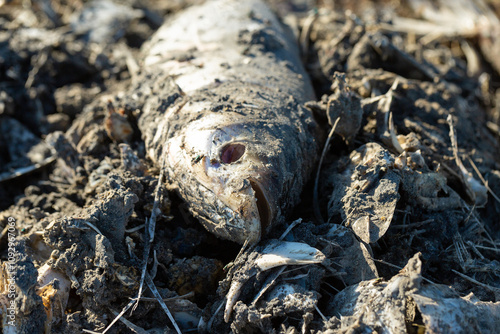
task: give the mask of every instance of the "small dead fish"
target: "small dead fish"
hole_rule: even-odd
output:
[[[220,237],[240,243],[255,243],[277,222],[284,219],[286,211],[298,202],[300,193],[314,165],[318,149],[317,126],[310,111],[302,107],[303,103],[315,98],[311,84],[300,60],[298,49],[293,39],[265,4],[259,0],[243,1],[224,0],[212,1],[185,10],[162,26],[143,49],[144,55],[145,81],[153,80],[151,94],[147,99],[139,122],[148,155],[159,165],[164,164],[168,182],[190,206],[192,213],[199,218],[206,229]]]

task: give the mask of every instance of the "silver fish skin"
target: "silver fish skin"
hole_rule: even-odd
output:
[[[256,243],[275,224],[283,220],[287,211],[298,203],[300,193],[314,166],[318,150],[318,127],[310,111],[302,107],[303,102],[315,99],[311,83],[301,63],[298,48],[295,41],[266,5],[260,0],[240,1],[232,0],[206,1],[203,5],[188,8],[164,24],[143,47],[144,84],[152,80],[151,89],[139,119],[139,127],[145,142],[147,154],[158,166],[164,166],[168,185],[177,191],[188,204],[191,212],[198,218],[207,230],[222,238],[242,244],[246,241]]]

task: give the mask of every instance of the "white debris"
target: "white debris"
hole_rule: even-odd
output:
[[[304,243],[296,242],[289,242],[274,240],[262,251],[263,254],[255,261],[258,268],[263,271],[282,265],[295,265],[316,263],[320,263],[327,257],[320,251]]]

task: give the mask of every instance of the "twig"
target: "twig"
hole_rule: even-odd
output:
[[[156,277],[159,261],[157,259],[157,254],[156,250],[153,250],[153,263],[152,267],[150,271],[150,274],[153,279]]]
[[[465,37],[472,37],[476,36],[478,32],[476,29],[472,29],[468,27],[462,28],[441,25],[418,19],[400,17],[395,17],[392,24],[381,24],[380,28],[387,31],[391,31],[411,33],[417,35],[424,35],[424,37],[420,38],[419,43],[425,45],[433,41],[444,37],[448,38]]]
[[[489,247],[477,245],[473,245],[477,248],[491,251],[492,251],[500,253],[500,249],[496,248]]]
[[[313,204],[314,214],[317,220],[323,225],[324,221],[320,211],[318,199],[318,185],[321,168],[324,158],[329,147],[330,141],[334,133],[338,123],[340,121],[340,117],[338,117],[335,122],[329,134],[322,152],[317,171],[314,184],[313,197]]]
[[[247,238],[242,246],[239,252],[235,258],[235,262],[241,255],[242,257],[242,255],[247,248],[248,247],[249,247],[249,249],[253,248],[248,246],[250,246],[251,246]]]
[[[368,257],[374,261],[390,266],[399,270],[403,270],[404,268],[390,263],[385,261],[376,259],[372,257]],[[422,279],[428,282],[429,283],[434,284],[438,284],[428,279],[421,275]]]
[[[149,288],[169,318],[178,334],[182,334],[176,322],[157,289],[150,275],[149,275],[146,270],[144,279]],[[131,305],[137,306],[142,297],[138,294],[138,296],[130,301],[128,305],[122,311],[120,316],[124,314]],[[131,256],[134,260],[138,260],[137,256],[132,252]],[[116,318],[112,323],[116,322]],[[107,327],[109,329],[111,325]]]
[[[316,310],[321,317],[325,322],[328,322],[328,320],[322,313],[319,309],[315,303],[314,306]]]
[[[460,178],[465,188],[467,195],[476,203],[476,195],[472,188],[470,179],[473,179],[472,176],[465,167],[462,162],[459,156],[458,151],[457,136],[454,128],[453,119],[450,113],[447,117],[447,121],[449,125],[450,130],[449,135],[456,164],[461,171]]]
[[[324,284],[332,289],[338,293],[341,291],[330,284],[326,282],[322,282],[322,284]]]
[[[154,283],[149,274],[146,273],[146,275],[145,279],[148,286],[154,295],[172,323],[174,327],[178,334],[182,334],[182,333],[176,322],[164,301],[162,297],[158,291]]]
[[[309,276],[310,272],[308,272],[308,273],[296,275],[297,276],[282,278],[283,281],[291,281],[301,279]]]
[[[392,114],[392,112],[389,112],[389,116],[388,123],[389,131],[391,139],[391,142],[394,148],[397,152],[399,154],[403,153],[404,151],[399,142],[395,133],[395,129]]]
[[[386,101],[380,102],[383,104],[382,108],[381,108],[385,115],[385,121],[387,127],[388,122],[388,118],[393,98],[393,94],[395,90],[398,87],[399,83],[399,77],[397,77],[389,89],[383,96],[385,100]]]
[[[470,263],[470,255],[463,241],[461,234],[458,231],[454,234],[453,239],[453,243],[459,263],[463,270],[466,271],[467,269],[467,263]]]
[[[496,245],[494,240],[486,229],[486,228],[483,224],[473,212],[474,208],[471,209],[465,202],[466,201],[462,201],[462,205],[465,209],[469,210],[472,214],[472,216],[476,222],[481,228],[487,237],[488,241],[490,241],[495,247],[496,249]]]
[[[125,230],[126,233],[132,233],[137,231],[145,227],[145,224],[141,224],[141,225],[128,229]]]
[[[292,222],[279,238],[280,241],[284,239],[289,232],[296,226],[302,222],[302,218],[300,218]]]
[[[474,76],[478,76],[480,74],[481,70],[481,65],[480,56],[469,42],[465,40],[464,40],[460,43],[462,51],[466,59],[467,67],[467,74],[472,77]]]
[[[233,261],[229,262],[223,269],[224,271],[229,273],[229,270],[232,270],[232,268],[240,257],[242,256],[247,249],[248,247],[248,251],[251,251],[255,246],[256,248],[257,243],[250,245],[248,239],[246,239],[239,252]]]
[[[142,334],[148,334],[148,331],[147,331],[140,327],[134,324],[125,318],[121,317],[120,316],[119,320],[124,323],[127,327],[135,333]],[[118,314],[118,312],[110,308],[110,310],[116,317]]]
[[[465,227],[468,223],[473,214],[475,209],[475,205],[474,205],[466,217],[463,222],[463,223]]]
[[[133,84],[137,83],[139,72],[140,74],[140,67],[131,52],[129,48],[126,44],[122,43],[121,42],[118,46],[119,49],[124,53],[127,67],[132,79]]]
[[[469,241],[467,241],[467,243],[471,248],[475,254],[483,260],[486,258],[479,252],[479,251],[476,247],[476,246],[473,242]]]
[[[394,151],[399,154],[403,153],[404,151],[396,137],[395,129],[392,114],[390,110],[393,100],[394,96],[394,92],[397,88],[400,80],[398,76],[389,89],[385,94],[381,95],[384,98],[380,100],[379,104],[381,112],[384,116],[384,132],[381,136],[383,141],[386,145],[391,146]]]
[[[186,299],[194,296],[194,291],[192,291],[190,292],[180,296],[177,296],[169,298],[163,298],[163,301],[168,302],[181,299]],[[156,298],[148,297],[141,297],[140,301],[144,301],[148,302],[157,301],[157,299]],[[135,298],[131,298],[131,300],[135,301]]]
[[[458,275],[464,279],[465,279],[480,286],[489,290],[496,293],[500,293],[500,289],[488,285],[480,282],[472,278],[453,269],[451,269],[451,271]]]
[[[102,234],[98,228],[89,222],[87,221],[84,222],[84,223],[94,230],[97,233],[101,235],[102,235]]]
[[[137,301],[136,305],[133,306],[132,312],[135,310],[141,297],[143,290],[144,281],[146,274],[148,260],[152,241],[154,240],[154,236],[156,221],[160,199],[160,193],[161,183],[163,179],[165,168],[166,156],[165,151],[162,155],[162,165],[157,185],[155,192],[155,198],[151,214],[151,217],[147,221],[145,227],[145,244],[144,248],[142,268],[139,289],[136,299]]]
[[[490,121],[487,121],[486,124],[487,128],[497,136],[500,136],[500,126]]]
[[[315,12],[310,13],[308,17],[305,20],[299,37],[300,47],[301,45],[302,56],[304,63],[307,61],[309,50],[310,34],[315,21],[318,17],[318,15],[317,11],[313,11]]]
[[[434,220],[432,217],[431,219],[429,219],[419,222],[412,223],[404,225],[391,225],[391,228],[400,229],[415,227],[420,227],[418,226],[424,225],[435,221]]]
[[[130,307],[132,307],[135,302],[135,300],[131,300],[122,310],[119,314],[117,314],[115,318],[113,320],[105,329],[102,333],[103,334],[105,334],[127,311]],[[84,329],[83,330],[84,332],[91,333],[98,333],[96,332]]]
[[[500,198],[493,192],[489,186],[487,181],[484,178],[473,161],[470,157],[467,157],[471,165],[480,179],[483,183],[483,184],[490,193],[494,198],[496,201],[500,203]]]
[[[343,249],[341,248],[343,247],[339,245],[339,244],[325,238],[321,237],[320,236],[319,240],[331,245],[331,246],[339,248]]]
[[[301,270],[310,266],[312,265],[310,264],[305,264],[307,265],[295,266],[291,266],[293,267],[288,266],[291,268],[283,272],[283,274],[287,274],[291,273],[295,271]]]
[[[207,324],[207,332],[211,332],[211,330],[210,330],[212,326],[216,316],[220,311],[225,304],[225,297],[221,302],[220,304],[214,313],[211,317],[208,323]]]
[[[277,278],[281,275],[287,266],[285,265],[284,264],[281,268],[274,273],[272,278],[259,292],[252,302],[252,305],[255,305],[265,292],[275,283]]]
[[[3,238],[7,233],[10,226],[7,223],[6,225],[0,234],[0,240],[3,239]]]

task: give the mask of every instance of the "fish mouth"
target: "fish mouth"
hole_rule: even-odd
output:
[[[253,179],[249,179],[250,185],[254,193],[255,201],[258,213],[260,219],[261,229],[261,233],[266,233],[271,224],[272,218],[273,218],[273,214],[268,197],[267,196],[261,183]]]
[[[261,237],[267,233],[271,225],[274,215],[273,211],[271,207],[268,195],[263,184],[253,178],[247,178],[249,185],[246,189],[241,191],[239,194],[228,197],[223,196],[218,198],[232,213],[232,218],[227,217],[225,224],[226,228],[224,234],[227,232],[227,235],[219,235],[225,238],[235,241],[241,244],[246,243],[254,244],[260,241]]]

